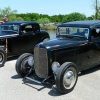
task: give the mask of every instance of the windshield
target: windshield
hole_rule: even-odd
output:
[[[58,27],[57,31],[57,35],[66,35],[77,36],[84,37],[88,38],[89,33],[89,29],[87,28],[73,27]]]
[[[19,26],[17,25],[1,25],[0,28],[0,32],[5,31],[13,31],[18,32],[19,28]]]

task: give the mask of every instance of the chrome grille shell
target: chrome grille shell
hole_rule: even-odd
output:
[[[38,76],[42,78],[46,78],[48,75],[48,58],[46,49],[42,48],[35,47],[34,50],[34,65],[35,71],[37,75]]]

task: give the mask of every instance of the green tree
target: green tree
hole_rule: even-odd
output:
[[[94,18],[97,19],[98,19],[98,17],[100,10],[100,5],[99,7],[100,3],[99,0],[94,0],[93,3],[93,9],[95,10],[95,14],[93,15],[95,15]]]
[[[7,15],[8,16],[12,14],[16,14],[17,12],[17,10],[11,10],[11,9],[8,5],[8,7],[3,8],[5,9],[0,9],[0,13],[2,16]]]
[[[100,19],[100,0],[93,0],[93,6],[92,4],[94,11],[94,18],[92,19]]]
[[[9,15],[8,17],[9,21],[21,21],[24,20],[20,17],[16,17],[16,15]]]
[[[76,12],[66,15],[65,16],[63,19],[63,23],[64,22],[77,21],[80,20],[86,20],[86,16],[83,14]]]
[[[95,15],[92,15],[86,18],[89,20],[94,20],[95,19]]]
[[[39,14],[40,18],[46,18],[50,19],[50,16],[46,14],[40,14],[40,16]]]
[[[59,22],[60,21],[58,15],[55,15],[51,16],[51,22]]]
[[[47,18],[42,18],[40,19],[39,19],[36,21],[42,24],[49,23],[51,21]]]
[[[20,17],[17,17],[16,14],[17,14],[17,10],[11,10],[11,9],[8,5],[8,7],[3,8],[5,9],[0,9],[0,13],[1,17],[0,15],[1,19],[3,17],[1,16],[7,15],[9,21],[20,20],[24,20]]]
[[[38,20],[40,17],[38,13],[31,13],[30,15],[30,19],[33,20]]]

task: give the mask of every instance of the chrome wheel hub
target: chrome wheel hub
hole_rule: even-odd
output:
[[[66,89],[69,89],[73,87],[76,81],[76,74],[77,76],[75,68],[71,67],[69,68],[68,68],[64,75],[63,80],[63,84]]]

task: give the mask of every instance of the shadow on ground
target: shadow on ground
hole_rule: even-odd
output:
[[[97,66],[96,66],[92,68],[82,71],[80,75],[79,73],[79,76],[87,75],[88,74],[93,73],[99,70],[100,70],[100,65],[99,65]]]
[[[23,78],[18,75],[15,75],[10,78],[14,79],[18,79]]]
[[[21,79],[22,78],[22,82],[24,82],[21,84],[24,84],[28,86],[37,90],[37,91],[41,91],[46,88],[50,89],[50,91],[48,93],[49,95],[54,96],[58,96],[63,95],[56,89],[55,84],[55,82],[51,80],[48,80],[50,81],[43,84],[39,84],[36,83],[32,81],[25,79],[19,76],[20,75],[15,75],[10,78],[15,79]],[[37,87],[39,85],[38,89]]]
[[[51,90],[47,93],[51,96],[60,96],[64,95],[57,90],[57,89],[54,81],[48,82],[44,84],[40,85],[42,84],[38,84],[34,82],[28,80],[22,79],[23,83],[21,84],[24,84],[28,86],[37,90],[37,91],[41,91],[46,88],[49,88]],[[85,75],[95,72],[99,70],[100,70],[100,65],[95,67],[94,67],[90,69],[83,71],[80,75],[79,73],[79,77]],[[18,75],[15,75],[10,78],[14,79],[18,79],[22,78]],[[38,85],[41,87],[37,88],[37,86]],[[36,85],[36,86],[35,87],[35,85]]]
[[[41,91],[46,88],[50,89],[50,91],[48,93],[49,95],[54,96],[61,96],[62,95],[57,89],[55,86],[55,84],[51,82],[43,84],[38,84],[34,82],[30,81],[23,81],[23,85],[24,84],[37,90],[37,91]],[[39,85],[41,87],[37,88],[35,87],[35,85]]]

